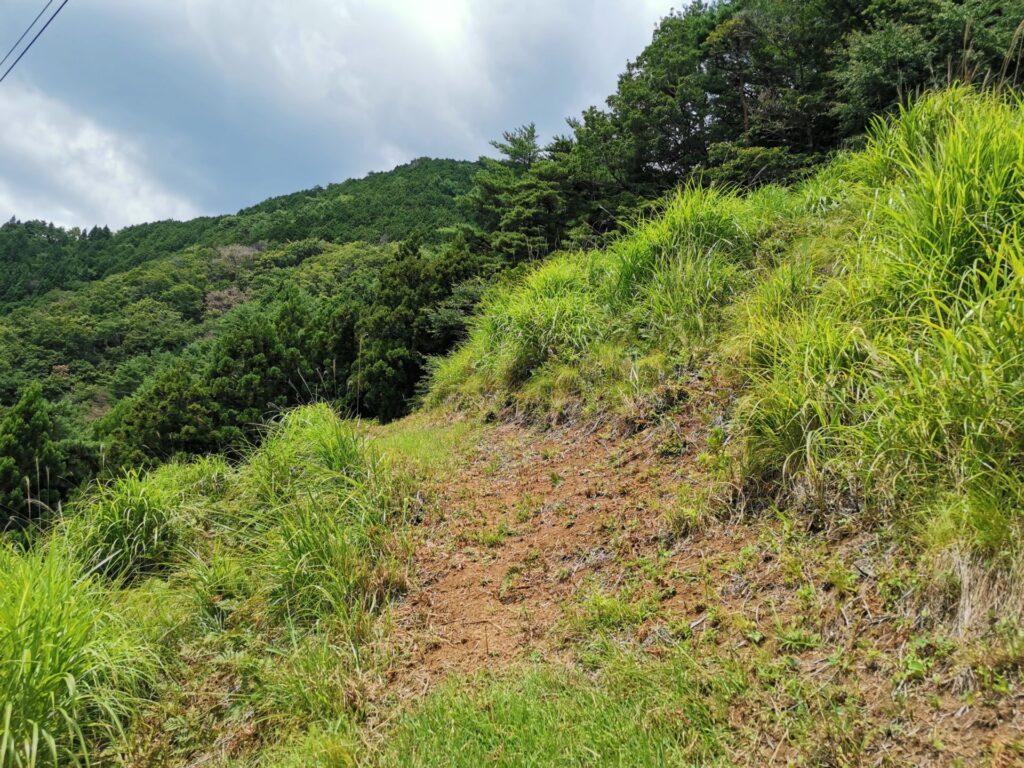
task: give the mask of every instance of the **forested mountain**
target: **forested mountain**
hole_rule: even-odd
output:
[[[693,4],[662,19],[649,46],[630,62],[607,102],[569,120],[567,133],[543,144],[532,124],[509,130],[493,144],[498,156],[475,163],[422,159],[385,173],[269,200],[233,215],[139,225],[114,233],[101,228],[65,231],[38,222],[10,223],[0,229],[0,301],[7,305],[0,323],[0,407],[11,407],[37,383],[42,387],[41,407],[56,409],[54,423],[94,447],[77,451],[107,466],[231,447],[258,434],[261,421],[279,409],[324,397],[350,413],[390,420],[408,412],[431,356],[444,355],[461,337],[469,314],[490,283],[509,281],[552,252],[604,245],[680,184],[746,189],[800,180],[839,149],[856,146],[873,115],[896,109],[916,92],[958,79],[1013,88],[1019,76],[1019,28],[1024,0],[906,0],[902,2],[799,3],[735,0]],[[318,268],[323,282],[310,284],[299,275]],[[337,249],[360,240],[370,245]]]
[[[67,230],[39,221],[20,222],[13,220],[0,227],[0,309],[56,289],[71,289],[84,282],[98,279],[192,246],[247,245],[274,245],[312,237],[335,243],[403,240],[416,231],[432,234],[459,221],[453,199],[466,192],[477,165],[468,162],[422,158],[389,171],[273,198],[230,215],[202,217],[187,221],[164,221],[127,227],[115,233],[103,226]]]

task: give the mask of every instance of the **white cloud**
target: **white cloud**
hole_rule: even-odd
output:
[[[57,71],[67,104],[19,84],[48,82],[33,75],[36,52],[0,90],[0,216],[42,217],[66,224],[104,222],[113,225],[194,214],[192,199],[204,198],[203,209],[230,210],[255,201],[236,178],[243,175],[250,185],[281,191],[386,169],[420,155],[472,158],[489,150],[488,141],[512,126],[534,120],[546,135],[564,130],[563,119],[608,96],[625,64],[648,43],[655,21],[670,10],[672,0],[92,0],[78,7],[79,27],[62,17],[65,48],[99,64],[78,78],[88,96],[66,94],[73,77]],[[179,119],[147,111],[148,99],[160,97],[162,67],[176,67],[168,99],[180,102]],[[303,170],[283,182],[257,177],[261,153],[273,151],[277,169],[292,156]],[[119,40],[142,41],[154,52],[152,60],[128,61]],[[154,152],[171,145],[191,146],[191,152],[171,160]],[[182,190],[199,178],[203,187],[184,192],[168,187],[171,178]],[[279,148],[268,149],[268,138],[283,134]],[[30,0],[16,0],[30,17]],[[219,151],[227,140],[233,143],[229,154]],[[182,70],[192,79],[183,87]]]
[[[166,189],[147,173],[145,153],[136,143],[107,129],[63,104],[36,91],[22,87],[9,80],[0,91],[0,169],[0,214],[5,218],[15,215],[22,219],[41,218],[66,226],[105,223],[113,227],[135,222],[167,218],[187,218],[197,215],[194,206],[184,197]],[[9,177],[9,169],[16,169],[17,181]]]

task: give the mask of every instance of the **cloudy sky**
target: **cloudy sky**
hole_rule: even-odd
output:
[[[603,100],[614,89],[617,75],[649,40],[655,24],[672,6],[670,0],[72,0],[0,88],[0,218],[42,218],[67,226],[100,223],[116,227],[147,220],[229,212],[271,196],[389,168],[420,155],[476,159],[502,130],[534,120],[546,138],[563,130],[565,118]],[[46,0],[5,0],[0,6],[0,49],[6,53]]]

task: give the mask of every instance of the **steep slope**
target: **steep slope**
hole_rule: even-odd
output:
[[[459,351],[435,363],[427,410],[385,425],[344,422],[325,404],[291,410],[234,463],[214,455],[126,475],[76,499],[58,525],[27,548],[0,550],[0,633],[2,656],[23,661],[0,666],[0,692],[23,705],[6,709],[0,764],[22,765],[49,747],[54,763],[289,766],[666,765],[1018,765],[1024,758],[1024,592],[1021,587],[1024,270],[1021,251],[1024,109],[1016,97],[959,89],[928,96],[896,119],[878,122],[864,151],[846,154],[800,186],[739,193],[691,186],[606,250],[562,255],[493,288]],[[53,652],[33,665],[15,653],[30,637]]]

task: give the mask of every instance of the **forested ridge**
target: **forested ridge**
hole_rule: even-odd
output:
[[[229,216],[85,230],[12,220],[0,232],[0,574],[41,599],[27,624],[19,603],[0,596],[0,652],[9,655],[66,623],[82,627],[82,652],[55,661],[50,679],[0,670],[0,691],[28,714],[1,709],[0,767],[115,759],[130,764],[190,764],[217,749],[224,765],[443,765],[454,758],[437,734],[451,734],[463,764],[625,764],[782,762],[847,765],[945,760],[945,745],[902,726],[923,719],[972,761],[984,753],[948,730],[964,706],[998,710],[984,757],[1024,754],[1011,726],[1023,663],[1021,413],[1021,94],[1024,0],[720,1],[669,12],[604,103],[567,120],[565,134],[543,139],[532,122],[508,129],[477,162],[422,158],[388,172],[271,199]],[[482,666],[514,647],[538,664],[522,675],[488,675],[407,698],[419,662],[431,681],[446,645],[480,640],[459,625],[483,625]],[[204,694],[174,694],[195,681],[228,695],[207,714]],[[452,616],[434,626],[432,583]],[[873,698],[879,689],[906,709],[895,712]],[[167,598],[166,611],[149,615],[139,606]],[[478,597],[492,613],[469,615]]]
[[[403,240],[418,229],[431,233],[458,220],[451,200],[465,191],[476,166],[472,163],[423,158],[393,170],[273,198],[230,215],[202,217],[183,222],[169,220],[126,227],[113,234],[105,225],[66,230],[41,221],[10,221],[0,227],[0,261],[4,278],[0,291],[0,308],[7,309],[55,290],[72,290],[84,283],[111,275],[194,246],[212,247],[235,244],[282,244],[311,237],[335,243],[393,241]]]

